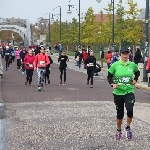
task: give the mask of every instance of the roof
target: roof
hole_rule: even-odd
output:
[[[109,18],[108,14],[103,14],[103,19],[101,21],[101,14],[95,14],[95,22],[101,22],[102,21],[104,23],[109,20]],[[117,15],[115,13],[114,18],[115,22],[117,19]]]

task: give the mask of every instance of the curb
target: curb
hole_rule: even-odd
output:
[[[144,90],[150,92],[150,87],[148,87],[148,86],[137,83],[135,84],[135,88]],[[100,69],[103,71],[108,71],[108,69],[102,68]],[[58,58],[58,56],[56,55],[52,55],[56,58]],[[70,61],[71,62],[75,62],[72,58]]]
[[[5,136],[6,132],[6,125],[5,112],[5,108],[3,100],[2,89],[2,80],[0,77],[0,150],[6,150],[7,149],[6,146],[6,134]]]

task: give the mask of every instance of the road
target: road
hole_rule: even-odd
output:
[[[149,150],[150,144],[150,111],[150,93],[148,92],[137,89],[135,90],[136,102],[134,112],[134,120],[132,126],[133,134],[134,136],[132,141],[127,141],[124,134],[121,141],[115,141],[115,135],[116,129],[115,122],[116,110],[113,102],[112,89],[106,79],[107,72],[102,71],[100,76],[94,78],[94,88],[92,89],[86,85],[86,70],[79,70],[71,61],[68,65],[67,76],[67,86],[59,85],[59,76],[60,74],[58,68],[57,59],[53,58],[55,64],[51,64],[51,85],[44,85],[44,92],[37,92],[37,74],[35,71],[34,74],[32,88],[24,85],[25,75],[22,75],[16,68],[15,63],[8,72],[4,72],[4,76],[2,82],[2,92],[5,104],[6,124],[6,133],[7,145],[5,149],[12,150],[53,150],[115,150],[119,149],[138,150],[144,149]]]

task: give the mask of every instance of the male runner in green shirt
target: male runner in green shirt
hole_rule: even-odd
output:
[[[126,135],[127,139],[132,139],[132,133],[130,127],[131,121],[132,123],[133,113],[133,108],[135,100],[134,91],[134,86],[136,83],[140,74],[139,69],[138,71],[138,66],[133,62],[128,61],[129,55],[129,50],[126,48],[125,48],[121,50],[121,59],[113,64],[109,69],[108,72],[108,81],[109,83],[113,88],[114,102],[116,106],[117,114],[117,118],[116,120],[117,124],[117,128],[116,139],[119,140],[121,139],[121,127],[124,115],[124,102],[127,112],[127,125],[125,128]],[[133,78],[134,75],[134,80]]]

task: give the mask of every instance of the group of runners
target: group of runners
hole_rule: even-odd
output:
[[[116,106],[117,113],[116,120],[117,128],[116,135],[116,139],[119,140],[121,139],[122,129],[121,131],[124,114],[124,103],[127,111],[127,120],[125,130],[127,139],[132,139],[132,135],[131,128],[130,128],[133,116],[133,107],[135,102],[134,87],[137,81],[140,74],[138,67],[135,63],[128,60],[129,56],[129,50],[130,49],[126,48],[121,50],[120,56],[120,60],[117,61],[110,66],[108,70],[108,74],[107,78],[110,85],[112,86],[113,90],[114,102]],[[17,67],[20,71],[20,65],[19,56],[23,65],[25,68],[24,73],[26,70],[26,78],[25,85],[29,84],[30,88],[31,87],[33,72],[35,70],[37,70],[38,76],[38,89],[39,91],[43,90],[43,88],[44,80],[47,79],[48,83],[49,84],[50,84],[50,80],[49,76],[50,72],[50,64],[53,64],[52,60],[50,56],[50,51],[41,46],[39,51],[40,52],[35,55],[33,54],[33,50],[29,48],[28,52],[27,52],[23,50],[19,53],[26,53],[23,59],[23,55],[19,55],[18,50],[16,46],[15,50],[15,54],[13,55],[12,55],[12,51],[11,48],[6,48],[5,56],[6,64],[6,70],[7,70],[10,64],[13,63],[14,59],[11,60],[9,64],[9,60],[8,56],[10,56],[9,52],[10,50],[11,56],[14,56],[15,56],[17,60]],[[97,68],[96,58],[95,58],[92,50],[89,51],[89,55],[84,61],[84,66],[86,63],[87,73],[87,85],[89,85],[89,81],[91,80],[90,85],[91,88],[93,88],[93,77],[95,70],[95,68]],[[67,56],[65,51],[62,51],[62,54],[58,57],[58,62],[60,62],[59,68],[60,72],[60,85],[66,85],[66,78],[67,62],[69,61],[68,56]],[[64,74],[64,78],[63,80],[63,76]]]

